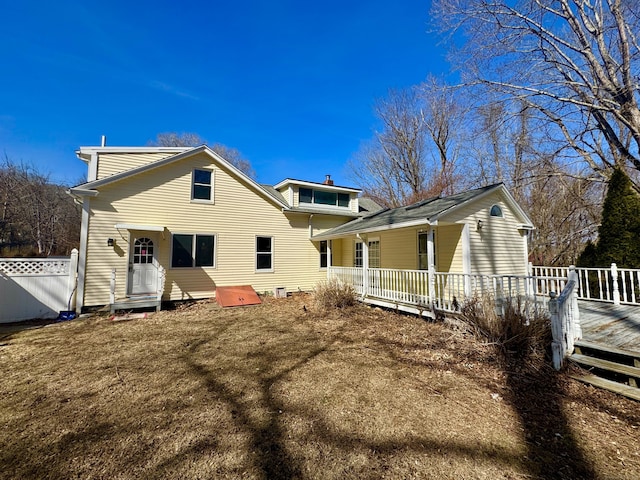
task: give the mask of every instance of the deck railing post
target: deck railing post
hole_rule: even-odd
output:
[[[580,320],[580,316],[578,304],[579,294],[579,276],[574,265],[569,266],[568,283],[573,280],[575,284],[570,300],[570,304],[572,313],[573,325],[573,339],[582,339],[582,330]]]
[[[428,284],[429,292],[428,290],[429,301],[432,305],[436,303],[436,280],[435,269],[434,265],[430,265],[428,271]]]
[[[612,297],[614,305],[620,305],[620,295],[618,281],[618,272],[616,263],[612,263],[611,266],[612,288]]]
[[[565,352],[562,315],[559,308],[559,301],[555,292],[549,292],[550,299],[548,305],[551,320],[552,338],[551,350],[552,348],[552,360],[554,369],[559,370],[562,368]]]

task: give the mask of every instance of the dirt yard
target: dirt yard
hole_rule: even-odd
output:
[[[285,300],[268,299],[260,306],[222,309],[212,302],[199,302],[133,320],[116,322],[98,316],[17,332],[0,333],[1,394],[0,399],[0,478],[9,479],[247,478],[252,479],[512,479],[529,478],[592,479],[640,479],[640,404],[578,383],[545,367],[530,368],[502,361],[492,346],[483,344],[446,325],[362,306],[326,314],[313,311],[311,297],[302,294]]]

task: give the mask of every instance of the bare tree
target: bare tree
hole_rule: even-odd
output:
[[[640,118],[638,78],[639,56],[640,3],[632,0],[433,0],[434,18],[444,31],[461,34],[462,46],[450,56],[462,71],[465,84],[486,87],[539,113],[553,126],[552,132],[597,174],[606,180],[615,164],[640,170]]]
[[[156,139],[148,143],[153,146],[176,147],[194,147],[208,143],[196,133],[189,133],[165,132],[157,135]],[[244,157],[239,150],[219,143],[214,143],[210,148],[252,179],[256,179],[256,174],[249,160]]]
[[[356,181],[366,193],[385,206],[394,207],[418,201],[425,198],[453,192],[459,184],[461,177],[457,175],[458,146],[456,142],[458,122],[461,114],[453,94],[433,80],[413,88],[397,91],[390,91],[387,97],[377,102],[375,112],[381,126],[372,140],[362,146],[349,163]]]
[[[0,167],[0,199],[2,203],[0,226],[0,247],[3,255],[36,255],[47,256],[57,254],[69,254],[72,248],[77,247],[79,240],[80,210],[71,197],[66,195],[64,186],[54,184],[50,182],[48,176],[38,172],[35,168],[23,163],[15,163],[6,156]]]

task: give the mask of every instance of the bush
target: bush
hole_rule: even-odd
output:
[[[332,278],[325,281],[319,282],[314,289],[314,301],[317,308],[321,310],[326,310],[354,306],[357,300],[357,295],[354,287],[350,284],[345,283],[336,278]]]
[[[481,339],[493,343],[505,356],[523,358],[537,355],[543,357],[552,340],[551,335],[550,319],[547,313],[538,307],[525,300],[517,299],[505,299],[501,301],[502,307],[498,309],[496,299],[486,296],[481,298],[475,297],[465,302],[461,310],[461,318],[472,334]],[[498,314],[500,310],[504,311],[502,315]]]

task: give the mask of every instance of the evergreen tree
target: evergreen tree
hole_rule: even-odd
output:
[[[640,197],[633,189],[630,179],[621,168],[616,167],[610,179],[603,207],[602,221],[598,231],[599,237],[595,247],[587,245],[578,261],[578,266],[608,267],[612,262],[623,268],[640,268]]]

